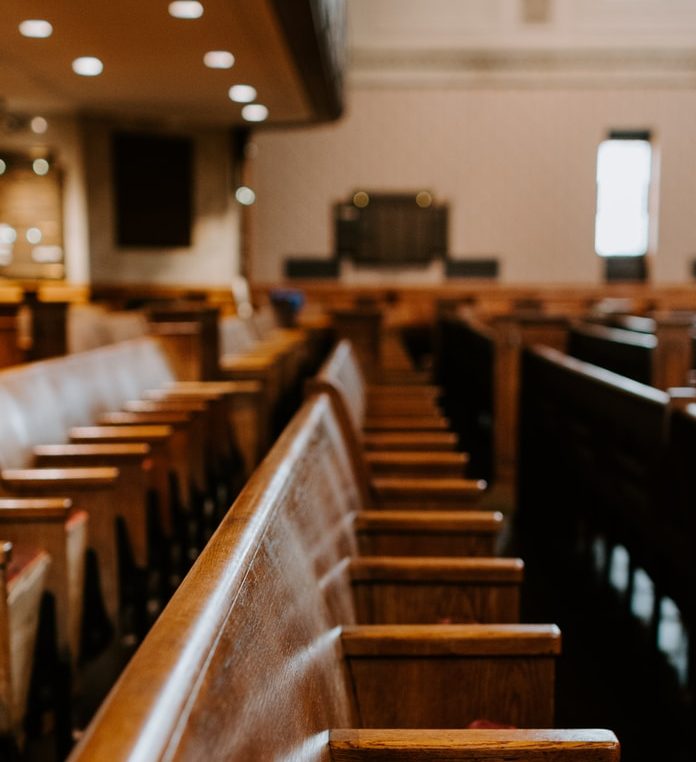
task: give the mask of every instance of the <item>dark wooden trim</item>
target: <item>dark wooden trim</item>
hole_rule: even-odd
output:
[[[332,24],[323,25],[325,0],[295,0],[291,2],[284,0],[271,0],[278,20],[283,29],[288,46],[317,119],[322,121],[339,119],[343,112],[343,84],[345,45],[345,3],[332,2],[332,6],[338,8],[339,21]]]

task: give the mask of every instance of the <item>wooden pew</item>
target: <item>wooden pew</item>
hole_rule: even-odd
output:
[[[49,554],[51,559],[50,570],[45,579],[45,591],[54,597],[56,616],[57,648],[59,657],[74,668],[77,664],[80,654],[80,641],[84,600],[83,595],[88,526],[88,516],[86,512],[72,509],[72,501],[65,499],[5,499],[0,499],[0,535],[20,546],[41,548]]]
[[[10,493],[26,495],[67,495],[91,514],[93,528],[90,543],[99,545],[98,554],[109,615],[116,618],[120,603],[117,568],[118,556],[114,526],[117,517],[125,521],[134,552],[136,566],[148,566],[154,542],[148,540],[151,513],[145,500],[148,484],[160,493],[159,509],[162,532],[171,536],[172,520],[168,496],[170,461],[167,457],[166,444],[173,436],[169,426],[97,427],[84,425],[157,387],[176,390],[176,378],[157,342],[151,339],[140,339],[5,372],[0,378],[0,398],[3,408],[0,462],[5,468],[3,483]],[[224,390],[196,387],[197,396],[210,393],[225,406],[226,399],[235,395],[236,386],[228,384]],[[116,469],[106,464],[115,462],[130,469],[129,478],[118,480]],[[50,470],[26,471],[27,467],[36,464],[61,466]],[[109,500],[106,489],[114,489],[114,498]],[[230,423],[225,413],[220,424]],[[47,444],[52,445],[47,449],[33,449]]]
[[[14,546],[9,542],[1,542],[0,547],[0,736],[10,737],[21,746],[23,736],[22,723],[26,711],[32,667],[34,647],[39,621],[40,604],[50,563],[50,557],[45,551],[27,546]]]
[[[469,454],[470,472],[490,482],[494,475],[495,456],[494,443],[495,404],[494,400],[496,362],[496,335],[492,329],[463,311],[441,314],[436,325],[435,356],[435,379],[442,387],[445,413],[451,421],[461,446]]]
[[[365,407],[365,390],[362,378],[348,342],[340,342],[320,370],[319,374],[307,386],[308,392],[323,392],[329,394],[335,407],[346,438],[350,445],[351,455],[363,494],[364,504],[368,506],[396,507],[421,506],[439,507],[463,505],[477,499],[487,485],[481,480],[470,480],[451,476],[446,469],[457,464],[463,469],[465,458],[458,458],[452,463],[451,453],[440,454],[428,452],[423,456],[415,450],[405,464],[413,469],[409,476],[373,476],[369,470],[370,457],[366,455],[361,439],[361,424]],[[447,476],[431,476],[437,462]],[[392,455],[393,462],[398,462],[398,455]]]
[[[325,389],[329,393],[339,392],[346,405],[346,410],[358,435],[364,440],[374,443],[377,436],[389,436],[396,442],[404,438],[410,451],[415,449],[411,444],[414,437],[422,434],[427,444],[422,449],[428,448],[431,442],[440,442],[446,447],[452,447],[454,436],[443,430],[447,422],[440,416],[427,412],[423,416],[424,404],[428,405],[428,411],[433,411],[431,386],[415,395],[406,387],[390,386],[383,392],[375,394],[374,388],[367,385],[359,366],[357,357],[349,341],[340,341],[318,371],[317,376],[308,382],[307,387],[310,391],[315,388]],[[370,421],[366,415],[370,406],[376,414]],[[386,410],[392,413],[388,418],[384,414]],[[445,461],[452,456],[441,456]],[[464,462],[458,455],[462,467]]]
[[[626,377],[647,385],[652,385],[653,354],[657,346],[657,340],[653,335],[617,328],[586,324],[574,324],[571,328],[568,339],[568,354],[581,360],[607,369]]]
[[[144,313],[139,311],[113,311],[97,304],[74,304],[69,307],[67,318],[67,352],[72,353],[83,352],[103,346],[148,335],[148,322]]]
[[[690,372],[694,367],[694,313],[687,311],[656,311],[650,316],[625,315],[607,316],[602,324],[617,328],[655,337],[656,344],[651,353],[651,361],[650,384],[658,388],[665,389],[684,386],[690,380]]]
[[[245,320],[236,316],[223,316],[220,321],[220,370],[222,377],[239,381],[253,381],[261,384],[265,405],[267,447],[275,433],[279,431],[295,409],[300,393],[301,381],[312,361],[306,335],[303,330],[274,328],[269,322],[267,313],[262,311]]]
[[[662,494],[661,477],[670,400],[665,393],[550,349],[538,347],[526,352],[523,359],[520,480],[518,486],[518,504],[521,517],[535,517],[549,537],[558,531],[558,539],[582,536],[588,542],[596,535],[606,538],[609,549],[620,543],[631,548],[633,562],[651,573],[658,573],[660,555],[669,551],[655,542],[656,501]],[[563,508],[558,507],[561,495]]]
[[[326,398],[316,398],[305,406],[258,469],[115,687],[72,755],[71,760],[163,759],[190,760],[207,756],[232,759],[294,759],[311,760],[371,758],[370,751],[384,745],[400,758],[439,759],[444,746],[458,759],[475,759],[487,742],[514,749],[518,759],[539,759],[539,749],[547,749],[550,759],[617,759],[617,741],[607,732],[530,732],[510,730],[495,733],[428,731],[419,738],[411,733],[360,729],[380,727],[383,719],[403,728],[462,728],[478,717],[496,717],[526,727],[550,724],[553,711],[552,664],[560,642],[555,627],[510,625],[360,625],[344,584],[351,556],[346,534],[325,532],[334,521],[343,527],[342,508],[331,500],[336,485],[347,484],[349,465],[328,443],[342,438]]]

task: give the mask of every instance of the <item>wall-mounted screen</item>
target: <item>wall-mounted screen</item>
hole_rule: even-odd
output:
[[[431,193],[426,191],[398,194],[373,193],[361,190],[355,192],[350,202],[335,205],[336,254],[353,260],[354,264],[399,266],[410,265],[426,265],[434,259],[444,257],[447,252],[447,205],[436,204]]]
[[[116,244],[121,247],[187,247],[191,245],[191,233],[193,210],[193,140],[185,137],[119,132],[112,136],[113,179],[115,204],[115,230]]]

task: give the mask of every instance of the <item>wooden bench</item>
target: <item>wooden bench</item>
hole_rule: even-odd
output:
[[[431,505],[450,506],[462,505],[477,499],[486,487],[485,481],[459,478],[451,476],[453,467],[463,468],[467,457],[457,453],[439,453],[426,451],[427,444],[423,445],[424,453],[415,450],[407,454],[401,466],[402,474],[397,476],[372,476],[370,469],[372,462],[387,461],[386,451],[373,456],[365,452],[361,435],[366,393],[364,383],[349,343],[340,342],[313,380],[308,383],[307,390],[327,393],[331,398],[342,426],[362,488],[366,505],[385,506]],[[401,457],[397,451],[389,455],[392,474]],[[409,476],[402,475],[405,468]],[[414,438],[415,432],[407,432]]]
[[[619,328],[577,323],[572,326],[568,338],[568,354],[581,360],[607,369],[626,377],[647,385],[652,385],[653,354],[657,346],[657,341],[654,335],[646,334]]]
[[[440,316],[436,325],[436,335],[434,352],[435,378],[442,388],[445,413],[451,421],[461,446],[469,455],[469,472],[490,481],[494,475],[495,453],[494,449],[496,336],[492,329],[463,311],[452,314],[445,313]]]
[[[53,596],[55,603],[57,640],[56,645],[59,657],[74,667],[77,663],[80,655],[80,641],[84,598],[85,551],[87,546],[88,516],[85,511],[73,510],[71,501],[66,499],[14,499],[1,498],[0,503],[0,535],[18,546],[41,548],[48,553],[51,559],[50,573],[45,577],[45,591]]]
[[[97,552],[108,615],[117,622],[120,599],[117,546],[114,527],[117,517],[125,522],[137,566],[149,566],[153,542],[149,540],[152,514],[145,499],[148,485],[160,494],[159,515],[164,536],[171,536],[173,520],[168,495],[170,469],[178,464],[182,475],[192,466],[179,450],[173,461],[175,442],[171,425],[94,426],[99,417],[159,388],[164,395],[180,390],[166,356],[155,340],[146,338],[127,342],[0,373],[0,399],[1,415],[0,464],[3,468],[2,481],[7,495],[65,495],[91,515],[90,544]],[[257,389],[228,383],[211,387],[207,385],[184,386],[187,400],[226,406],[217,422],[228,425],[238,413],[234,407],[227,411],[227,402],[234,398],[233,407],[244,401],[253,408]],[[37,463],[54,465],[53,469],[26,470]],[[128,479],[119,479],[114,463],[127,472]],[[136,423],[150,414],[143,411]]]
[[[353,558],[346,507],[357,504],[357,491],[350,487],[348,459],[338,446],[342,435],[325,396],[310,401],[292,422],[244,490],[82,738],[70,759],[81,760],[230,758],[235,759],[375,759],[376,750],[386,746],[386,758],[441,759],[445,747],[452,759],[479,759],[493,743],[513,753],[517,759],[539,759],[540,749],[553,758],[616,760],[619,747],[613,735],[599,731],[423,731],[418,735],[408,728],[462,728],[476,718],[490,717],[531,728],[551,724],[553,711],[553,661],[559,647],[559,633],[553,626],[493,625],[361,625],[346,582]],[[357,730],[389,726],[404,730]]]
[[[70,306],[67,316],[67,348],[70,353],[83,352],[103,346],[148,335],[148,322],[144,313],[139,311],[113,311],[101,306],[93,304],[76,304]]]
[[[34,646],[38,629],[41,598],[50,564],[50,557],[45,551],[27,546],[14,546],[9,542],[1,542],[0,547],[0,736],[9,737],[21,745],[23,734],[22,723],[26,711],[34,653]]]

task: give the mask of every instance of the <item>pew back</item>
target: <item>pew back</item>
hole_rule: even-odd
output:
[[[579,359],[647,385],[652,385],[653,367],[653,355],[657,346],[655,335],[619,328],[578,323],[572,326],[568,338],[568,354]]]
[[[548,348],[537,347],[525,352],[523,358],[521,438],[518,498],[521,515],[542,517],[548,530],[564,528],[569,537],[577,536],[578,520],[593,534],[600,533],[608,538],[610,545],[621,544],[629,549],[634,561],[657,579],[661,577],[665,550],[656,538],[660,523],[658,509],[665,492],[662,476],[670,398],[665,393]]]
[[[127,400],[140,398],[145,390],[164,386],[176,380],[163,351],[155,338],[141,338],[85,352],[21,366],[0,372],[0,468],[21,468],[31,464],[33,446],[40,444],[57,444],[66,442],[70,428],[92,424],[101,413],[120,409]]]
[[[338,623],[354,622],[351,598],[336,594],[346,558],[354,552],[349,525],[358,500],[350,479],[350,464],[341,443],[341,434],[325,397],[317,397],[302,409],[250,481],[125,672],[74,755],[73,759],[198,759],[207,757],[236,759],[323,758],[325,743],[318,734],[331,727],[350,727],[355,725],[355,709],[344,671]]]

